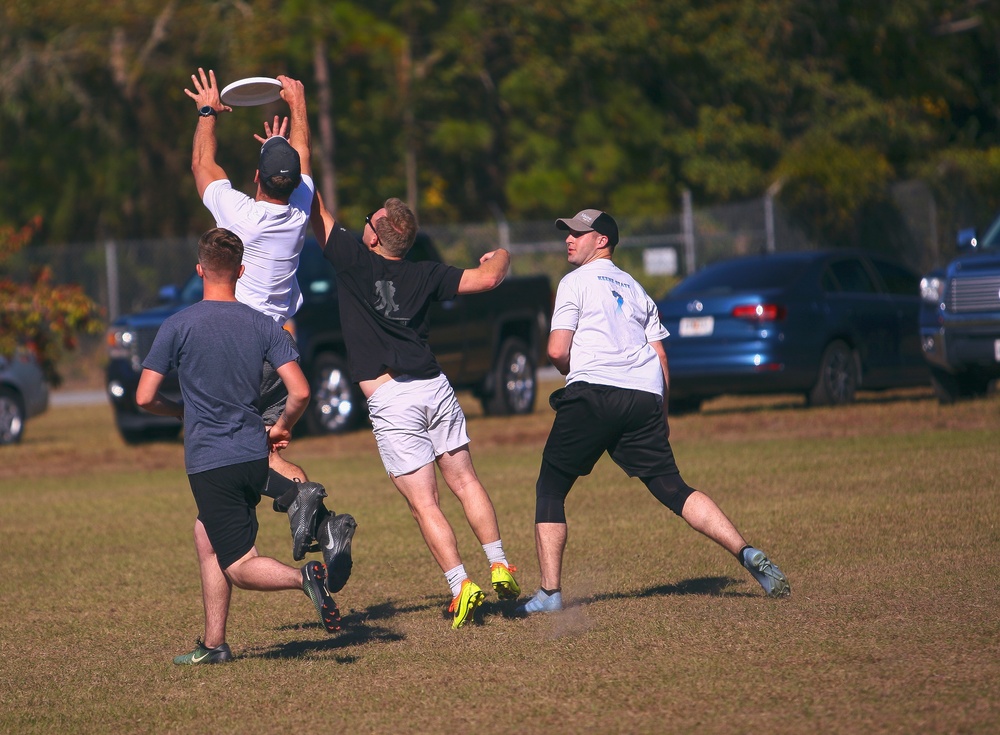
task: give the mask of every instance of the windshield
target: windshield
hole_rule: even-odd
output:
[[[761,290],[782,287],[794,282],[808,265],[807,260],[765,256],[760,258],[734,260],[711,265],[685,279],[671,291],[669,295],[680,295],[705,292],[726,293],[735,290]]]
[[[992,249],[1000,249],[1000,217],[997,217],[987,230],[980,242],[979,248],[983,250]]]

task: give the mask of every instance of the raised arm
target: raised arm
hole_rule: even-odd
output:
[[[194,100],[199,110],[203,107],[211,107],[216,113],[215,115],[199,116],[194,136],[192,155],[192,168],[199,197],[203,197],[204,192],[208,185],[214,181],[228,178],[221,166],[216,162],[217,142],[215,131],[218,113],[231,111],[231,107],[222,105],[213,69],[206,74],[203,68],[198,68],[198,75],[192,74],[194,90],[184,89],[185,93]]]
[[[290,120],[289,144],[299,153],[301,170],[302,175],[312,176],[311,165],[311,137],[307,114],[304,86],[302,82],[283,75],[275,77],[282,83],[281,97],[288,103]]]
[[[502,248],[484,254],[480,260],[480,267],[464,270],[458,289],[459,294],[477,293],[490,290],[498,286],[504,279],[508,272],[510,264],[510,254]]]
[[[314,194],[310,217],[310,222],[317,241],[321,249],[325,248],[326,244],[335,224],[335,220],[332,214],[326,209],[319,191],[317,188]]]

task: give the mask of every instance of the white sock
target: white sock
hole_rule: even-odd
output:
[[[503,549],[502,540],[498,539],[497,541],[482,545],[482,547],[487,556],[488,560],[491,565],[497,563],[502,563],[506,566],[509,566]]]
[[[457,566],[445,572],[446,579],[451,589],[453,598],[461,592],[462,582],[468,577],[463,563]]]

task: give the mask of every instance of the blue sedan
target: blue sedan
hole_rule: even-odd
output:
[[[852,403],[859,388],[875,390],[928,384],[929,374],[921,351],[918,328],[920,299],[919,276],[901,264],[881,255],[853,250],[825,250],[740,257],[712,264],[684,279],[656,304],[670,336],[665,342],[670,370],[670,409],[675,413],[698,410],[704,400],[724,394],[802,393],[810,405],[831,405]]]

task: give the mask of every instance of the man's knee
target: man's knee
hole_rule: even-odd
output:
[[[543,460],[536,486],[536,508],[535,523],[566,523],[565,512],[565,500],[577,477],[566,473]]]
[[[686,501],[695,490],[686,484],[678,473],[669,475],[662,475],[650,478],[641,478],[643,482],[656,499],[677,515],[681,516]]]

